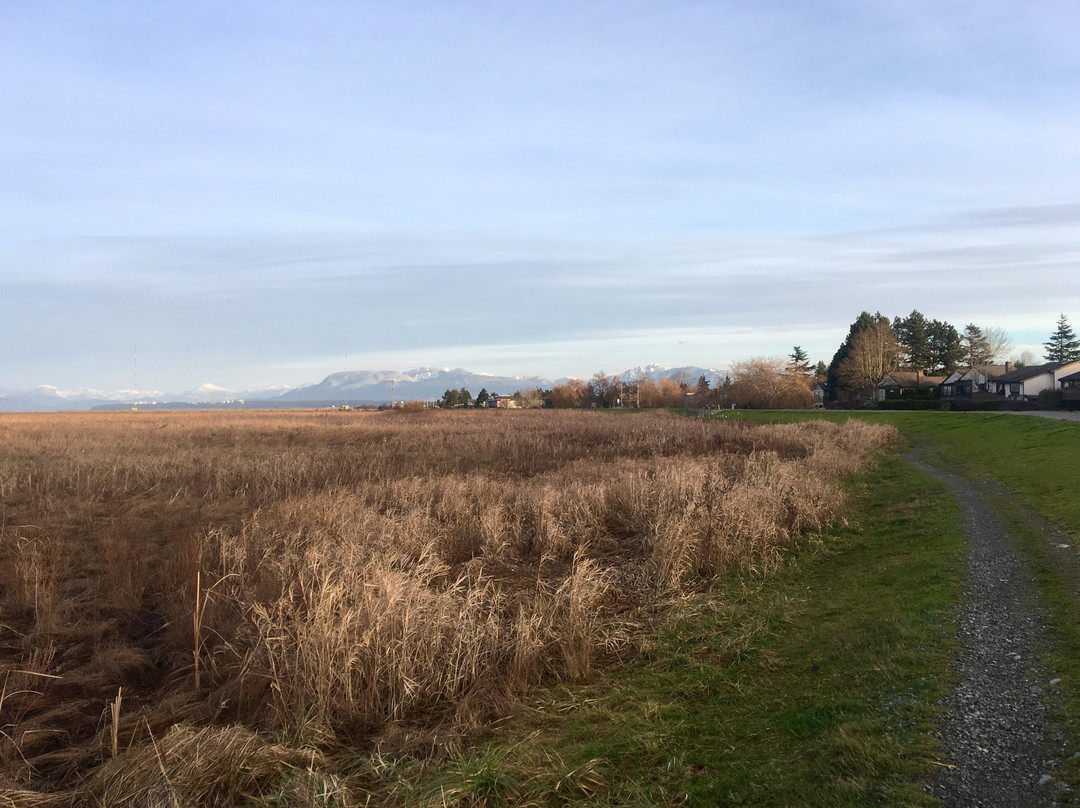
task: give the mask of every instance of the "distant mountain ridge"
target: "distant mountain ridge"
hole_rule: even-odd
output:
[[[360,405],[384,404],[393,401],[441,399],[445,391],[466,389],[475,397],[481,390],[507,395],[523,389],[547,389],[567,381],[568,377],[553,380],[536,376],[511,376],[481,373],[458,368],[422,367],[406,371],[372,370],[343,371],[331,374],[318,383],[294,388],[281,387],[254,391],[232,391],[209,382],[184,393],[124,390],[109,393],[89,388],[65,389],[47,385],[23,391],[0,390],[0,412],[88,410],[98,408],[115,409],[132,406],[180,407],[223,406],[256,408],[261,405],[276,407],[314,405],[324,406],[345,404]],[[679,375],[694,383],[703,375],[713,387],[723,379],[722,371],[691,366],[672,368],[648,364],[626,370],[615,376],[626,382]]]
[[[531,376],[503,376],[473,372],[462,369],[419,368],[408,371],[348,371],[331,374],[318,384],[293,389],[280,396],[281,400],[301,401],[343,400],[346,394],[354,403],[441,399],[447,389],[459,390],[465,388],[474,396],[484,388],[490,393],[511,394],[523,388],[549,388],[557,382],[540,377]]]

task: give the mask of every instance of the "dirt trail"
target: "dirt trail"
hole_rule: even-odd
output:
[[[928,464],[915,450],[908,461],[947,484],[955,494],[962,510],[967,542],[967,573],[964,609],[959,622],[959,637],[962,647],[958,660],[959,684],[944,704],[948,709],[941,732],[947,760],[954,768],[943,770],[932,791],[947,806],[979,806],[993,808],[1053,806],[1069,793],[1055,776],[1061,760],[1047,759],[1047,699],[1053,696],[1054,676],[1040,666],[1037,651],[1045,631],[1045,615],[1036,594],[1032,573],[1014,535],[1007,529],[981,492],[961,478]]]

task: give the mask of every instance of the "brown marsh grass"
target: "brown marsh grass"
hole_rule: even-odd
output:
[[[769,572],[786,544],[839,518],[844,502],[838,482],[896,433],[858,422],[758,426],[648,414],[532,411],[469,413],[133,413],[0,415],[0,805],[180,805],[247,804],[353,805],[362,786],[339,761],[366,754],[437,754],[495,721],[506,707],[540,681],[585,679],[634,652],[634,639],[665,601],[735,567]]]

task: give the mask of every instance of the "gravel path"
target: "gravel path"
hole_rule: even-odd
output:
[[[1065,793],[1053,775],[1061,761],[1044,759],[1046,707],[1045,698],[1056,683],[1040,666],[1034,649],[1044,631],[1044,616],[1038,604],[1031,574],[1014,538],[1000,522],[980,492],[960,478],[924,463],[914,451],[908,460],[951,487],[961,506],[968,544],[964,610],[958,627],[962,650],[958,659],[959,684],[944,703],[948,710],[940,733],[951,768],[943,769],[931,792],[947,806],[996,808],[1052,806]]]

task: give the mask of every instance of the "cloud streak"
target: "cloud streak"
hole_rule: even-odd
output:
[[[0,388],[52,383],[108,387],[125,384],[130,346],[137,341],[156,388],[184,389],[208,380],[234,387],[303,382],[336,369],[345,339],[373,363],[463,365],[486,371],[562,376],[651,362],[720,366],[748,355],[786,353],[796,343],[826,362],[861,309],[984,323],[1035,333],[1078,306],[1080,111],[1073,101],[1080,63],[1071,35],[1080,13],[1068,2],[908,3],[523,3],[454,7],[427,1],[393,5],[163,2],[151,7],[24,4],[10,9],[0,102],[11,115],[0,136]],[[268,378],[269,368],[292,368],[290,378]]]

